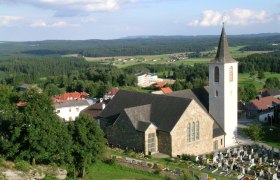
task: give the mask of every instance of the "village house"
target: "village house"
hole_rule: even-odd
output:
[[[70,121],[74,121],[79,115],[81,111],[88,107],[90,105],[90,101],[87,100],[88,96],[88,94],[84,92],[74,92],[70,93],[65,93],[60,95],[54,96],[52,98],[54,105],[56,114],[63,120],[66,122]]]
[[[108,141],[112,145],[141,151],[145,154],[161,153],[173,156],[188,154],[198,155],[218,150],[225,147],[236,145],[237,117],[237,88],[238,62],[233,59],[229,53],[227,40],[225,32],[223,27],[216,56],[209,64],[209,88],[190,89],[174,92],[167,95],[161,95],[141,93],[120,90],[101,113],[98,122],[105,133]]]
[[[112,87],[114,88],[111,88],[104,94],[103,99],[105,100],[109,100],[113,99],[113,98],[119,90],[119,88]]]
[[[252,118],[256,118],[261,122],[267,122],[272,121],[270,120],[274,118],[274,114],[275,108],[279,108],[280,106],[280,100],[277,98],[273,96],[268,96],[266,97],[258,97],[257,99],[253,100],[246,104],[247,113],[246,113],[248,117]]]

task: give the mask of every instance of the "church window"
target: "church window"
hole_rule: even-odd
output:
[[[229,82],[232,82],[233,80],[233,69],[232,65],[229,69]]]
[[[192,126],[191,129],[192,127],[191,134],[191,141],[195,141],[195,122],[192,122]]]
[[[191,123],[188,123],[187,128],[187,142],[191,142]]]
[[[152,152],[150,153],[155,152],[155,133],[149,133],[148,136],[148,152]]]
[[[195,139],[198,140],[199,140],[199,121],[196,122],[195,132],[196,130],[196,135]]]
[[[216,90],[216,98],[218,95],[218,90]]]
[[[221,145],[223,145],[223,139],[221,139]]]
[[[219,69],[216,65],[214,72],[214,80],[215,82],[219,82]]]

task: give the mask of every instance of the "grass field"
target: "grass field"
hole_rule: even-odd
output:
[[[254,77],[250,77],[250,74],[248,73],[239,73],[238,81],[238,85],[241,86],[245,86],[247,84],[253,83],[256,87],[258,89],[262,89],[265,84],[265,79],[269,78],[270,77],[275,77],[279,79],[280,79],[280,74],[278,73],[274,73],[266,72],[264,73],[266,78],[261,80],[257,78],[257,73]]]
[[[130,66],[140,64],[172,64],[179,65],[183,64],[188,65],[193,65],[196,63],[207,63],[212,59],[213,59],[216,52],[216,50],[211,50],[213,51],[201,52],[204,53],[209,53],[213,54],[213,57],[205,58],[196,58],[184,59],[174,62],[168,62],[169,58],[169,56],[175,56],[184,55],[185,53],[164,54],[162,55],[152,55],[132,56],[126,56],[106,57],[85,57],[86,60],[90,62],[95,62],[107,64],[112,64],[120,68],[124,68]],[[240,51],[239,49],[243,47],[244,46],[237,46],[235,47],[231,47],[230,49],[231,55],[235,58],[249,56],[247,55],[258,53],[265,53],[269,51]]]
[[[98,164],[94,164],[89,170],[89,172],[84,179],[87,180],[106,180],[127,179],[132,180],[136,179],[147,180],[157,180],[164,179],[164,178],[158,175],[154,174],[144,171],[137,170],[124,167],[123,167],[119,165],[111,165],[103,163],[96,163]]]

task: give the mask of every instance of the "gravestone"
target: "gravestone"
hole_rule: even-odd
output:
[[[217,163],[217,158],[219,157],[215,156],[213,158],[213,163]]]
[[[262,163],[262,157],[260,157],[258,161],[261,166]]]
[[[272,177],[272,180],[278,180],[277,173],[274,173]]]
[[[201,176],[200,180],[208,180],[208,174],[204,173],[202,173]]]
[[[251,154],[248,156],[249,160],[251,160]]]
[[[268,159],[267,155],[265,158],[264,156],[264,162],[266,163]]]
[[[265,176],[264,175],[264,173],[263,169],[261,169],[259,175],[261,177]]]
[[[243,167],[241,167],[241,173],[244,174],[245,174],[245,168]]]
[[[218,164],[218,168],[222,167],[222,163],[220,161]]]
[[[254,159],[254,158],[250,160],[250,162],[253,166],[255,164]]]

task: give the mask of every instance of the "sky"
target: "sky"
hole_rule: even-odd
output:
[[[101,39],[115,39],[130,36],[157,35],[219,35],[224,21],[227,34],[233,35],[238,34],[245,34],[268,33],[280,32],[280,0],[0,0],[0,41],[23,41],[46,40],[57,40],[61,39],[68,40]]]

